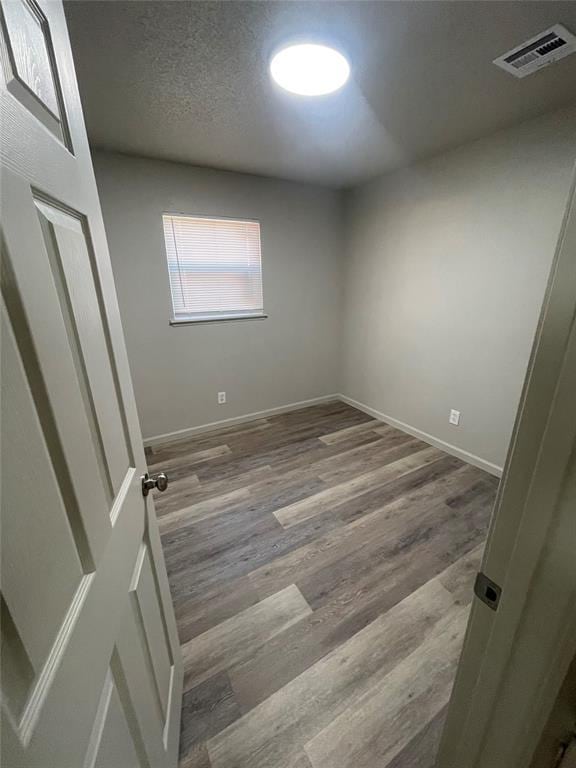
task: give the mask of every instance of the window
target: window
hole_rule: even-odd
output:
[[[163,219],[164,232],[173,310],[172,323],[186,322],[264,317],[262,286],[260,238],[260,223],[252,220],[239,220],[164,214]]]

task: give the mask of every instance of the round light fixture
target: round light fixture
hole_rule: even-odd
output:
[[[274,81],[284,89],[293,93],[306,96],[317,96],[331,93],[341,88],[349,78],[350,68],[348,61],[339,51],[324,45],[308,43],[291,45],[284,48],[274,55],[270,64],[270,72]]]

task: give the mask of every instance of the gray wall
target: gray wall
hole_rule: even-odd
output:
[[[149,437],[339,392],[374,410],[498,467],[503,464],[576,158],[576,111],[575,107],[521,125],[362,186],[343,195],[322,188],[107,153],[94,153],[95,166],[143,432]],[[261,222],[266,320],[170,327],[170,298],[160,217],[163,211],[258,218]],[[450,407],[462,412],[459,428],[448,424]],[[216,392],[226,390],[229,403],[217,406]]]
[[[341,195],[330,190],[244,175],[207,170],[183,165],[96,152],[94,161],[139,412],[144,438],[335,393],[338,389],[338,381],[342,283]],[[163,241],[161,214],[165,211],[253,218],[261,221],[264,301],[268,319],[170,327],[170,296]],[[217,391],[227,391],[227,405],[217,405]]]
[[[346,205],[346,260],[342,391],[350,397],[378,411],[498,466],[504,461],[550,267],[559,232],[576,155],[576,108],[518,126],[361,187],[348,194]],[[462,412],[460,427],[447,423],[450,407]]]

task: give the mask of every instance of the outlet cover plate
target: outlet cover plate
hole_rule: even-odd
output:
[[[451,409],[449,419],[449,423],[453,425],[459,425],[460,417],[460,411],[453,409]]]

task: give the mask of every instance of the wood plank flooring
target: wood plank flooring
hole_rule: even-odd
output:
[[[180,768],[429,768],[433,766],[464,631],[497,484],[497,479],[342,403],[332,402],[146,449],[150,472],[166,471],[170,477],[169,489],[155,499],[185,665]]]

